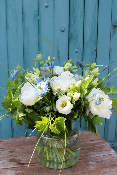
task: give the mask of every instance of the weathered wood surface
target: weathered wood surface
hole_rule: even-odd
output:
[[[0,174],[9,175],[40,175],[60,175],[58,174],[65,175],[80,175],[100,175],[104,174],[109,175],[116,175],[117,173],[117,155],[114,151],[100,135],[96,136],[94,134],[87,131],[82,131],[82,135],[81,140],[82,138],[81,147],[81,155],[80,159],[77,164],[70,168],[62,170],[60,174],[60,170],[55,170],[47,168],[38,163],[35,155],[35,153],[33,157],[31,163],[29,167],[27,166],[31,155],[33,150],[35,146],[35,137],[33,136],[28,139],[28,141],[26,137],[18,137],[9,139],[1,140],[0,141]]]

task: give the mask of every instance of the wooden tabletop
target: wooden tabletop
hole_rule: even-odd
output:
[[[31,163],[29,167],[27,166],[31,155],[35,146],[35,137],[33,136],[28,139],[28,141],[26,137],[18,137],[7,139],[0,140],[0,174],[5,175],[60,175],[104,175],[102,174],[111,175],[117,175],[117,155],[114,151],[100,135],[97,136],[93,133],[91,133],[87,131],[82,131],[81,141],[81,154],[80,159],[77,164],[67,169],[61,170],[61,174],[59,170],[50,169],[46,167],[45,167],[39,163],[37,161],[35,154],[34,155],[32,159]]]

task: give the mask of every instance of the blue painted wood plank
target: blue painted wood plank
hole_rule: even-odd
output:
[[[98,10],[97,12],[98,8],[98,0],[87,0],[89,1],[85,1],[85,5],[84,20],[84,46],[83,57],[83,61],[84,61],[88,63],[90,62],[91,63],[95,62],[96,55],[97,41],[97,22]]]
[[[103,67],[100,67],[100,73],[105,67],[109,65],[109,55],[110,39],[110,34],[111,18],[111,10],[112,0],[102,0],[104,1],[99,1],[99,7],[98,24],[98,38],[97,53],[97,57],[96,61],[98,65],[103,65],[105,66]],[[100,119],[102,120],[102,126],[98,126],[98,131],[104,139],[104,133],[109,131],[106,130],[105,132],[105,120],[104,118]],[[107,68],[101,75],[100,77],[102,78],[106,76],[109,73]]]
[[[84,21],[83,26],[84,24],[83,31],[83,62],[88,63],[96,62],[95,61],[96,55],[97,39],[97,15],[98,1],[96,0],[93,1],[91,0],[87,1],[85,1],[84,8]],[[82,120],[82,129],[86,130],[87,128],[86,124],[84,120]]]
[[[110,38],[111,38],[110,45],[110,62],[108,62],[112,65],[109,66],[109,72],[110,72],[115,68],[117,67],[117,62],[116,58],[117,60],[117,27],[113,27],[115,26],[113,25],[117,23],[117,1],[115,0],[113,1],[112,2],[112,12],[111,21],[112,19],[111,23]],[[113,141],[113,140],[117,141],[117,115],[114,114],[114,110],[112,110],[113,114],[110,119],[110,124],[108,120],[106,125],[108,128],[108,134],[106,139],[109,141]],[[109,78],[112,78],[111,81],[108,82],[108,85],[115,86],[116,90],[117,88],[117,76],[113,78],[112,77],[117,74],[117,71],[116,71],[110,75]],[[117,94],[114,95],[110,97],[117,97]],[[114,61],[115,60],[116,60],[113,64],[110,63]]]
[[[49,52],[50,49],[50,54],[51,56],[55,56],[56,60],[56,65],[62,65],[64,61],[64,59],[62,59],[63,55],[66,59],[67,61],[68,57],[68,30],[69,12],[69,2],[68,0],[64,1],[60,0],[61,1],[49,1],[48,0],[47,5],[44,0],[40,1],[39,2],[39,38],[43,38],[41,39],[43,40],[39,40],[39,50],[41,47],[41,49],[44,53],[46,60],[49,53]],[[50,43],[49,44],[49,50],[48,49],[48,42],[46,41],[47,37]],[[64,30],[65,28],[65,32]],[[57,49],[58,48],[60,49]]]
[[[48,58],[49,54],[49,51],[52,57],[54,56],[53,53],[53,42],[54,34],[53,36],[54,30],[53,28],[54,24],[54,1],[46,1],[43,0],[39,1],[39,39],[40,37],[39,42],[39,51],[40,49],[43,55],[45,60]],[[48,47],[49,44],[49,49]]]
[[[23,1],[23,38],[24,48],[23,46],[24,52],[23,50],[24,56],[24,68],[27,69],[32,70],[33,65],[34,67],[34,62],[33,64],[32,60],[36,55],[38,52],[38,0],[32,1],[27,0]]]
[[[3,65],[0,64],[0,87],[5,88],[6,83],[8,76],[8,72],[7,65],[8,67],[7,52],[7,38],[6,21],[6,5],[5,1],[0,1],[0,61]],[[1,120],[0,121],[0,139],[4,139],[10,137],[12,137],[11,122],[12,121],[7,118],[9,117],[6,117]],[[4,98],[5,94],[6,94],[4,90],[2,89],[0,89],[0,103]],[[0,104],[0,110],[3,110],[3,108],[1,104],[1,102]],[[0,116],[6,113],[2,112],[4,113],[2,113],[1,111]]]
[[[63,1],[64,0],[60,0],[58,1],[54,1],[54,43],[59,50],[58,51],[55,47],[54,50],[54,54],[57,59],[56,64],[62,66],[63,66],[63,62],[66,60],[68,60],[68,40],[69,24],[69,0]]]
[[[71,58],[76,61],[84,59],[83,58],[83,26],[84,10],[84,1],[79,0],[75,1],[77,0],[72,0],[71,2],[70,0],[70,5],[69,22],[69,59]]]
[[[34,67],[34,62],[33,64],[32,60],[36,55],[38,52],[38,34],[38,13],[39,15],[38,8],[38,0],[32,1],[26,0],[24,1],[23,2],[23,45],[23,52],[24,64],[24,68],[27,69],[32,70],[32,67]],[[27,137],[33,131],[29,129],[27,131]],[[35,135],[35,133],[32,134]]]
[[[94,62],[95,60],[95,49],[97,44],[97,58],[96,60],[97,64],[109,65],[117,56],[117,28],[112,25],[117,22],[117,4],[116,0],[107,0],[99,1],[99,8],[97,4],[97,0],[91,1],[92,0],[86,1],[74,0],[69,2],[69,0],[63,1],[62,0],[58,1],[52,0],[54,1],[34,0],[36,1],[27,0],[23,1],[17,0],[10,0],[5,1],[0,1],[0,16],[3,16],[0,19],[0,61],[7,67],[11,68],[12,70],[17,62],[26,69],[27,67],[31,70],[34,65],[32,62],[32,58],[36,55],[39,50],[42,50],[46,59],[48,55],[50,49],[50,55],[55,56],[57,60],[55,64],[62,65],[64,61],[63,56],[66,60],[69,58],[74,58],[72,59]],[[117,140],[117,115],[112,115],[110,120],[102,119],[103,125],[98,127],[98,132],[109,141]],[[25,130],[26,126],[22,127],[16,127],[15,124],[6,118],[0,121],[0,138],[4,138],[21,135],[25,135]],[[0,78],[0,86],[5,86],[8,75],[8,70],[0,65],[0,69],[4,74],[4,76]],[[113,68],[117,67],[117,64],[112,64],[102,75],[102,77],[106,76]],[[86,129],[86,126],[83,120],[82,125],[82,129]],[[0,88],[0,96],[2,96],[4,92]],[[31,130],[28,130],[27,136],[30,134]],[[97,21],[98,23],[98,36],[97,34]],[[51,43],[44,40],[48,39]],[[97,36],[99,41],[97,43]],[[98,22],[97,19],[97,13],[98,15]],[[110,15],[112,10],[112,16]],[[113,85],[116,85],[115,81]],[[49,44],[49,50],[48,47],[48,42]],[[114,82],[112,81],[107,84]],[[54,48],[53,44],[56,46]]]
[[[12,0],[10,1],[6,1],[7,9],[7,34],[8,52],[8,59],[9,63],[8,67],[11,71],[12,70],[15,68],[16,64],[20,64],[18,65],[23,66],[23,40],[22,23],[22,1],[18,0],[19,1]],[[12,137],[18,136],[22,136],[21,135],[25,136],[25,134],[26,125],[24,125],[25,127],[24,127],[17,125],[16,127],[14,119],[13,121],[12,119]]]

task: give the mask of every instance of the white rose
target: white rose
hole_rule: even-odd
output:
[[[19,96],[19,101],[25,105],[27,106],[31,106],[34,105],[38,98],[38,94],[36,94],[35,89],[28,81],[27,83],[25,83],[23,87],[21,89],[21,94]]]
[[[73,98],[76,102],[79,98],[80,96],[80,93],[75,92],[73,96]]]
[[[67,91],[71,84],[74,80],[73,76],[75,76],[68,71],[65,71],[67,72],[66,75],[64,71],[61,75],[61,76],[56,77],[58,76],[56,76],[52,77],[50,83],[51,86],[54,91],[58,91],[56,90],[60,89],[65,93]]]
[[[60,114],[61,113],[66,115],[70,113],[71,113],[71,109],[73,108],[73,104],[71,104],[70,100],[69,102],[69,97],[68,97],[65,95],[61,96],[56,102],[56,108]]]
[[[69,78],[73,78],[75,76],[71,73],[69,72],[71,71],[64,71],[66,72],[62,72],[61,75],[62,76],[68,76]]]
[[[92,114],[95,115],[99,115],[99,117],[101,117],[109,119],[112,113],[110,109],[112,108],[112,101],[110,100],[108,95],[104,95],[106,94],[101,90],[99,88],[95,89],[97,88],[93,88],[92,90],[86,98],[87,99],[89,103],[89,107]]]
[[[63,71],[63,67],[58,66],[54,66],[53,71],[54,74],[62,75],[61,74]]]

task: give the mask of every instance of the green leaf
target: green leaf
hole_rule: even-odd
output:
[[[15,121],[16,126],[17,124],[23,126],[24,120],[25,122],[24,117],[25,115],[27,115],[22,112],[16,112],[16,111],[12,114],[11,115],[9,118],[10,119],[14,119]]]
[[[12,84],[9,78],[6,85],[7,88],[12,88]]]
[[[22,108],[22,104],[17,97],[16,99],[12,101],[12,105],[13,104],[15,108],[16,106],[18,110]]]
[[[25,111],[29,113],[33,112],[35,110],[26,108]]]
[[[112,101],[112,105],[114,109],[114,113],[117,114],[117,98],[111,98]]]
[[[41,117],[42,119],[42,121],[37,121],[36,125],[35,126],[39,131],[43,131],[47,132],[48,128],[49,119],[46,117]]]
[[[57,111],[56,106],[55,100],[55,96],[52,96],[52,102],[54,111]]]
[[[113,93],[117,93],[117,91],[114,86],[111,86],[110,88],[110,92],[113,96]]]
[[[94,76],[93,74],[91,77],[90,75],[90,77],[86,82],[85,89],[86,89],[92,80]]]
[[[105,88],[104,86],[102,90],[106,93],[109,94],[111,93],[113,96],[113,93],[117,93],[117,91],[114,86],[111,86],[110,89],[107,85]]]
[[[92,120],[93,125],[102,125],[100,117],[97,115],[95,115]]]
[[[101,79],[99,79],[98,82],[98,84],[96,84],[97,88],[103,89],[104,88],[103,84],[103,80]]]
[[[102,90],[106,93],[109,94],[110,93],[110,89],[107,85],[105,88],[104,86]]]
[[[93,132],[96,134],[97,134],[97,129],[96,125],[102,125],[100,117],[97,115],[93,115],[85,117],[85,120],[87,124],[88,131]]]
[[[12,98],[17,99],[19,96],[19,92],[17,91],[14,95],[14,97]]]
[[[13,96],[11,91],[8,91],[6,95],[5,100],[6,101],[2,102],[1,103],[5,110],[6,109],[7,110],[11,108],[12,106],[12,102]]]
[[[74,118],[78,118],[78,111],[77,109],[75,113],[74,111]]]
[[[90,115],[89,118],[92,119],[96,116],[94,115]]]
[[[51,132],[55,133],[56,134],[60,134],[60,132],[65,131],[65,120],[67,120],[63,117],[59,117],[55,119],[54,123],[50,126]]]

